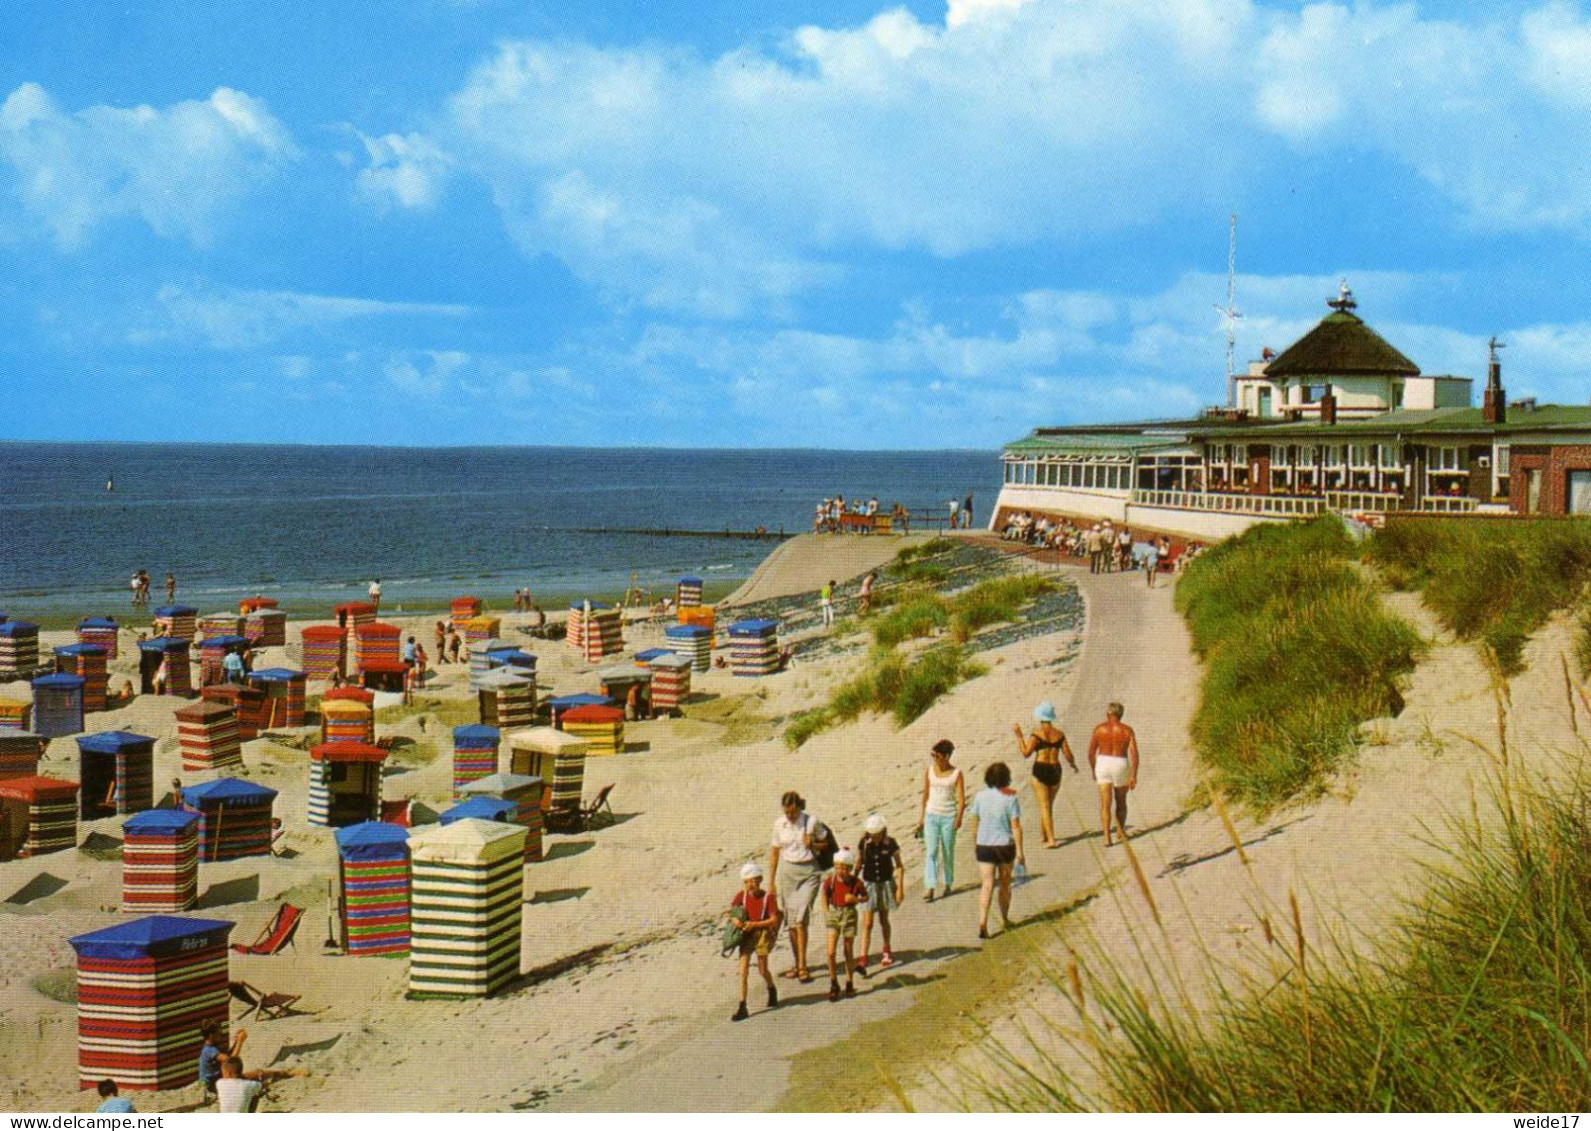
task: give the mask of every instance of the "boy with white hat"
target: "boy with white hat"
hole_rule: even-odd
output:
[[[755,952],[759,971],[767,986],[767,1007],[777,1006],[778,998],[774,980],[769,967],[769,958],[780,920],[777,898],[762,889],[763,869],[757,862],[747,862],[741,869],[742,890],[737,892],[726,915],[738,919],[734,909],[739,909],[744,918],[739,953],[739,1005],[731,1020],[740,1022],[749,1016],[747,1005],[750,959]]]
[[[861,878],[866,886],[868,898],[861,911],[861,946],[855,969],[863,976],[867,976],[867,964],[874,916],[878,917],[882,935],[882,955],[880,965],[886,968],[893,965],[890,913],[904,898],[904,867],[898,842],[888,834],[885,817],[875,813],[867,818],[864,835],[858,845]]]
[[[837,1001],[841,992],[837,975],[837,948],[842,937],[847,978],[844,992],[846,997],[855,997],[854,979],[855,965],[854,945],[858,927],[858,906],[868,900],[867,886],[855,872],[856,856],[850,848],[842,848],[834,855],[834,870],[822,883],[820,891],[827,922],[827,957],[830,976],[829,1001]]]

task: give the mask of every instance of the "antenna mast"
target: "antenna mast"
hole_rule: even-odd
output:
[[[1236,322],[1243,315],[1235,308],[1235,260],[1238,217],[1234,211],[1229,217],[1229,246],[1226,303],[1215,307],[1216,311],[1221,314],[1225,323],[1227,340],[1226,359],[1227,381],[1227,407],[1235,407],[1235,344]]]

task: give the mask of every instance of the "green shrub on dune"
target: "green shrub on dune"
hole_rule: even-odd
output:
[[[1413,629],[1384,610],[1373,584],[1353,562],[1355,547],[1335,518],[1302,524],[1260,526],[1201,555],[1182,577],[1175,599],[1207,668],[1192,731],[1202,761],[1213,771],[1215,786],[1260,810],[1319,789],[1352,750],[1358,724],[1402,709],[1397,680],[1412,669],[1422,644]]]

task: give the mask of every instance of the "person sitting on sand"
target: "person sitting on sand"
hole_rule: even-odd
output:
[[[1139,764],[1139,751],[1133,729],[1122,722],[1124,708],[1120,702],[1108,704],[1106,720],[1096,727],[1091,738],[1088,757],[1099,791],[1101,824],[1105,847],[1112,846],[1111,813],[1113,799],[1116,822],[1122,837],[1126,837],[1127,811],[1127,793],[1136,787]]]
[[[118,1086],[114,1080],[108,1078],[100,1081],[97,1087],[97,1092],[102,1101],[96,1109],[96,1113],[107,1114],[129,1114],[137,1112],[130,1099],[120,1097]]]
[[[245,1072],[241,1055],[233,1053],[222,1056],[220,1061],[221,1077],[216,1084],[219,1113],[228,1114],[255,1113],[261,1099],[269,1099],[269,1085],[283,1079],[308,1077],[306,1069],[278,1070],[260,1069]],[[235,1047],[240,1048],[247,1031],[241,1029]]]
[[[726,916],[735,917],[734,909],[739,908],[743,914],[738,973],[739,1005],[730,1020],[739,1021],[749,1017],[747,1003],[750,961],[754,953],[760,975],[766,984],[768,1009],[778,1005],[778,996],[774,979],[769,966],[772,945],[777,935],[781,917],[776,897],[762,886],[763,868],[755,862],[748,862],[741,867],[742,890],[736,893]]]
[[[855,855],[850,849],[841,849],[834,856],[834,869],[820,886],[822,905],[826,917],[827,935],[827,961],[830,978],[828,1001],[837,1001],[842,993],[838,978],[837,952],[843,939],[846,980],[844,995],[849,998],[855,996],[854,975],[856,964],[854,949],[858,927],[859,905],[868,901],[867,886],[854,871]]]
[[[886,819],[879,813],[868,816],[865,825],[865,833],[857,847],[860,864],[859,873],[867,888],[867,898],[861,914],[861,944],[856,963],[857,972],[866,978],[872,928],[875,915],[879,921],[882,938],[881,967],[886,968],[894,965],[890,912],[900,904],[904,897],[904,867],[899,844],[888,832]]]
[[[1012,724],[1022,758],[1034,758],[1032,785],[1039,804],[1041,843],[1044,848],[1056,848],[1060,846],[1054,832],[1053,805],[1058,793],[1062,775],[1060,761],[1062,755],[1075,772],[1078,768],[1065,734],[1056,725],[1056,712],[1052,703],[1044,701],[1035,708],[1034,716],[1039,724],[1030,736],[1025,736],[1020,724]]]
[[[204,1101],[207,1102],[215,1096],[216,1086],[222,1074],[221,1065],[223,1057],[235,1056],[240,1050],[248,1032],[241,1028],[230,1047],[222,1047],[221,1025],[214,1021],[207,1021],[200,1027],[203,1040],[198,1063],[198,1078],[204,1089]]]

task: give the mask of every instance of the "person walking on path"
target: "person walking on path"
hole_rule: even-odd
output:
[[[838,949],[843,945],[846,980],[843,996],[854,997],[855,943],[858,928],[859,906],[868,900],[868,888],[854,871],[855,855],[850,849],[842,849],[834,856],[834,869],[820,887],[827,928],[827,962],[830,979],[828,1001],[837,1001],[842,994],[838,979]]]
[[[994,762],[985,770],[984,778],[986,787],[977,793],[968,808],[975,825],[975,843],[981,878],[978,939],[988,939],[987,923],[992,899],[998,889],[998,902],[1003,928],[1010,929],[1011,880],[1014,866],[1018,863],[1025,865],[1019,802],[1016,792],[1010,788],[1011,772],[1004,762]]]
[[[1156,578],[1160,560],[1160,548],[1156,542],[1150,541],[1144,556],[1144,567],[1146,575],[1146,584],[1148,588],[1155,588]]]
[[[1078,770],[1075,758],[1064,733],[1056,725],[1056,712],[1052,703],[1044,701],[1035,708],[1034,715],[1038,725],[1030,736],[1024,734],[1020,724],[1012,724],[1023,759],[1034,758],[1032,786],[1038,801],[1042,847],[1049,849],[1061,847],[1054,832],[1053,807],[1062,777],[1060,758],[1064,757],[1073,770]]]
[[[858,616],[866,616],[871,612],[873,599],[873,590],[876,579],[876,571],[869,571],[862,580],[859,592],[859,602]]]
[[[1099,792],[1101,825],[1105,848],[1112,845],[1111,819],[1113,800],[1116,822],[1122,838],[1126,838],[1127,814],[1127,793],[1136,787],[1139,767],[1139,751],[1134,730],[1122,722],[1124,708],[1118,701],[1108,704],[1106,720],[1095,727],[1088,750],[1088,758]]]
[[[805,800],[794,790],[785,792],[781,800],[782,812],[773,825],[768,871],[773,878],[769,891],[778,899],[782,919],[788,926],[794,965],[783,976],[796,978],[804,984],[812,981],[807,962],[809,922],[821,882],[821,873],[812,842],[817,821],[804,811]]]
[[[820,601],[824,628],[832,628],[834,622],[833,603],[836,582],[831,579],[820,589]]]
[[[954,864],[956,835],[962,825],[966,804],[965,780],[962,771],[951,764],[955,744],[943,738],[932,747],[931,762],[924,770],[921,817],[914,834],[924,839],[924,898],[931,903],[936,897],[936,890],[942,881],[945,896],[954,888]]]
[[[746,862],[740,872],[742,888],[733,898],[728,916],[741,919],[742,935],[738,958],[739,1005],[730,1020],[739,1021],[748,1018],[747,998],[751,957],[755,955],[759,972],[766,985],[767,1007],[771,1009],[778,1004],[778,995],[769,964],[772,945],[779,927],[780,915],[776,897],[762,886],[763,868],[755,862]]]
[[[904,899],[904,867],[898,842],[889,835],[885,818],[879,814],[872,814],[866,819],[864,836],[860,839],[857,850],[861,877],[866,886],[867,896],[861,915],[861,944],[855,968],[864,978],[868,975],[867,962],[874,919],[878,919],[882,938],[881,969],[894,965],[890,913]]]

